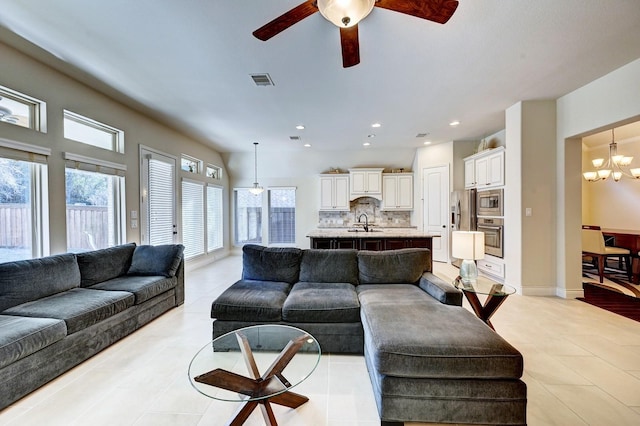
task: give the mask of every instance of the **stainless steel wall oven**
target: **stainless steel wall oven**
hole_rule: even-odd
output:
[[[503,218],[496,218],[478,217],[477,222],[477,230],[485,233],[485,253],[491,255],[498,257],[503,258],[503,248],[504,240],[503,236],[504,222]]]

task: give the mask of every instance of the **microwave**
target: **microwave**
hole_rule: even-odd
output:
[[[476,212],[477,216],[487,216],[502,217],[504,214],[504,195],[503,189],[493,189],[489,190],[477,191],[477,207]]]

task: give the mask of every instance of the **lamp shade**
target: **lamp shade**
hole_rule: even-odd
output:
[[[318,8],[323,17],[324,17],[338,27],[351,27],[355,25],[370,13],[374,6],[376,0],[318,0],[317,3]]]
[[[454,231],[452,234],[452,256],[459,259],[468,260],[474,260],[483,259],[485,255],[484,248],[484,233],[475,231]]]

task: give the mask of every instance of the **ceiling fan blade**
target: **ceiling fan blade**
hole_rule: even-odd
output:
[[[425,19],[439,23],[444,25],[451,17],[460,3],[456,0],[377,0],[375,6]]]
[[[295,24],[318,11],[316,4],[316,0],[308,0],[271,21],[260,28],[253,32],[253,35],[260,40],[265,41],[271,38]]]
[[[358,32],[358,24],[348,28],[342,27],[340,29],[340,33],[342,50],[343,66],[345,68],[356,65],[360,62]]]

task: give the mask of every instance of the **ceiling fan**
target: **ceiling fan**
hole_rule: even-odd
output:
[[[358,23],[370,13],[374,6],[425,19],[442,24],[446,23],[454,13],[458,5],[458,0],[307,0],[253,32],[254,36],[263,41],[267,40],[318,11],[328,20],[340,28],[343,64],[345,68],[356,65],[360,62],[358,34]]]

